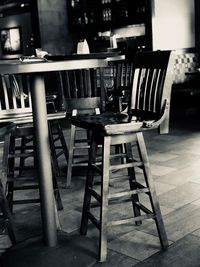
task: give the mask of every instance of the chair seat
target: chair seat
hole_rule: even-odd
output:
[[[72,118],[71,117],[72,124],[79,127],[105,134],[110,135],[112,135],[124,133],[136,132],[147,129],[147,127],[145,127],[144,121],[136,121],[136,117],[132,117],[130,120],[130,116],[126,113],[103,113],[103,114],[91,116],[79,116]]]
[[[25,113],[18,113],[20,114],[15,113],[11,114],[7,114],[3,115],[0,119],[0,123],[11,122],[9,123],[13,122],[15,124],[21,124],[32,123],[33,121],[33,117],[32,112],[29,112]],[[54,120],[61,119],[66,117],[66,111],[60,111],[56,112],[47,114],[47,117],[48,121]]]
[[[15,128],[15,124],[11,122],[0,122],[0,136],[3,136]]]

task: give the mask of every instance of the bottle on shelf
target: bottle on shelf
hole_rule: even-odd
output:
[[[80,40],[77,45],[77,54],[86,54],[90,53],[88,44],[86,39],[82,39],[84,40]]]
[[[84,15],[84,22],[87,26],[88,23],[88,19],[87,14],[85,11],[83,15]]]

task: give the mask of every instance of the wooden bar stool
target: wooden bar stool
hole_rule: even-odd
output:
[[[14,204],[31,203],[36,203],[40,202],[40,198],[36,197],[36,198],[14,200],[13,196],[15,191],[24,190],[39,189],[39,182],[36,174],[35,157],[34,129],[32,123],[33,118],[32,115],[32,104],[30,90],[30,80],[28,75],[1,75],[0,86],[1,90],[0,95],[0,122],[8,121],[13,122],[16,126],[14,130],[6,135],[4,144],[3,167],[2,173],[7,182],[6,191],[6,195],[11,212]],[[53,181],[55,197],[57,201],[58,210],[63,208],[58,188],[56,177],[56,171],[54,167],[55,160],[52,156]],[[64,119],[66,115],[66,111],[55,111],[48,114],[48,121],[50,126],[50,121],[55,121],[60,119]],[[28,160],[32,164],[27,165]],[[30,172],[32,169],[35,173]]]
[[[3,185],[1,179],[0,180],[0,226],[2,227],[2,231],[6,230],[11,241],[12,245],[16,244],[16,240],[14,223],[13,220],[8,204],[4,191]],[[8,123],[1,123],[0,126],[0,135],[1,137],[12,131],[15,127],[16,126],[12,123]]]
[[[133,69],[132,91],[129,97],[130,100],[128,112],[124,113],[103,114],[94,116],[81,117],[81,116],[72,119],[72,124],[91,131],[92,135],[88,171],[85,190],[80,233],[86,236],[89,220],[100,230],[99,243],[99,258],[100,262],[105,262],[107,255],[107,227],[127,223],[134,223],[139,224],[146,219],[153,219],[156,224],[161,245],[164,250],[168,247],[168,242],[158,201],[155,190],[150,168],[149,161],[143,136],[143,132],[148,130],[155,129],[163,125],[167,126],[170,100],[170,93],[172,81],[173,59],[173,54],[168,51],[158,51],[154,52],[145,52],[137,53],[133,59]],[[124,203],[126,209],[127,202],[131,202],[133,209],[133,216],[113,221],[108,221],[109,207],[115,204]],[[129,188],[121,191],[112,192],[109,187],[110,181],[115,181],[115,179],[122,181],[129,180]],[[100,174],[101,180],[101,189],[97,188],[94,181],[94,176],[96,173]],[[111,147],[118,145],[124,145],[124,153],[119,153]],[[146,207],[141,198],[142,195],[147,195],[151,208]],[[102,144],[102,158],[97,160],[97,146]],[[94,215],[93,208],[100,207],[99,217]],[[112,179],[113,175],[117,171],[123,171],[123,173]],[[143,175],[143,182],[137,176],[138,172]],[[162,128],[163,132],[167,131],[168,127]],[[128,172],[124,173],[125,169]]]
[[[72,173],[74,168],[75,169],[87,167],[88,163],[89,136],[90,136],[89,132],[79,128],[71,124],[71,118],[81,114],[89,114],[87,115],[95,114],[99,114],[103,109],[102,96],[101,87],[97,85],[101,83],[102,76],[102,72],[99,68],[97,69],[88,69],[69,71],[65,71],[59,72],[60,89],[63,93],[63,98],[64,104],[67,114],[67,118],[69,122],[69,133],[68,151],[67,174],[66,187],[69,188],[71,187]]]

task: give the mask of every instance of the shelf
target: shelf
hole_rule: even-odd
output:
[[[136,24],[145,23],[148,16],[149,16],[148,11],[149,12],[146,4],[149,0],[86,0],[68,0],[69,2],[68,7],[69,27],[72,32],[94,32],[103,31],[120,27],[132,24]]]

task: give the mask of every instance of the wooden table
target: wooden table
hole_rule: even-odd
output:
[[[53,61],[46,61],[36,62],[32,61],[28,62],[20,62],[19,60],[5,61],[0,61],[0,73],[3,74],[19,74],[17,73],[31,74],[31,90],[32,98],[33,118],[37,151],[38,170],[40,185],[41,209],[43,228],[43,235],[45,244],[49,247],[55,247],[57,244],[57,232],[55,212],[55,203],[53,191],[51,163],[49,148],[46,102],[45,95],[44,72],[49,72],[67,70],[83,69],[103,67],[107,66],[109,61],[123,59],[123,56],[117,56],[109,52],[108,54],[98,54],[79,55],[69,56],[69,59],[65,58],[65,60]]]

